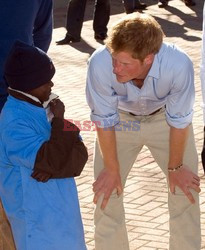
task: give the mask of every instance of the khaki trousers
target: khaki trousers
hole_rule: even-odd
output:
[[[170,128],[166,122],[164,110],[161,110],[155,114],[147,116],[133,116],[126,112],[120,112],[120,118],[124,126],[116,125],[116,130],[118,157],[120,164],[120,168],[122,183],[124,186],[128,175],[142,147],[146,145],[157,163],[167,177],[168,172],[167,169],[169,157],[169,136]],[[188,199],[180,189],[176,188],[175,196],[169,192],[168,197],[168,203],[170,218],[169,222],[170,228],[170,233],[169,250],[199,250],[201,246],[200,214],[198,193],[192,191],[196,202],[193,206]],[[101,200],[96,206],[94,218],[95,228],[95,250],[129,250],[129,246],[125,222],[125,216],[123,204],[123,194],[119,198],[114,191],[104,211],[100,209]],[[194,140],[193,129],[190,124],[190,130],[184,157],[183,163],[187,165],[194,173],[198,173],[198,158]],[[103,168],[103,163],[97,142],[96,141],[94,164],[95,179]]]
[[[0,250],[14,250],[16,249],[14,243],[12,233],[10,226],[10,225],[3,209],[2,204],[0,200]]]

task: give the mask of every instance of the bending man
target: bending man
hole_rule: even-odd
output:
[[[96,182],[92,185],[95,193],[94,201],[97,205],[95,212],[95,223],[96,229],[95,234],[96,250],[128,250],[129,246],[127,236],[123,203],[123,189],[128,175],[139,153],[144,145],[148,147],[154,158],[168,179],[170,191],[168,197],[168,202],[170,217],[170,250],[200,250],[200,215],[198,197],[199,191],[198,162],[192,126],[194,95],[194,75],[192,62],[184,52],[174,45],[163,42],[163,31],[155,19],[147,15],[136,13],[127,16],[116,24],[106,42],[106,46],[99,48],[92,56],[89,63],[87,82],[87,98],[91,111],[91,118],[98,126],[94,165]]]

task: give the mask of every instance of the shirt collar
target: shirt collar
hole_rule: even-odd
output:
[[[154,78],[159,79],[160,73],[160,67],[159,58],[164,51],[165,47],[165,46],[163,43],[158,53],[154,56],[154,60],[152,65],[149,71],[147,76],[149,77],[153,77]]]
[[[14,89],[10,87],[8,87],[8,89],[14,91],[23,95],[31,99],[36,102],[41,104],[40,100],[37,98],[25,92]]]
[[[41,103],[41,101],[36,97],[29,94],[25,92],[14,89],[13,89],[10,87],[8,87],[8,90],[10,90],[10,94],[15,95],[16,98],[17,96],[17,98],[21,96],[22,97],[24,97],[24,100],[28,102],[33,104],[34,105],[45,108],[47,108],[49,103],[54,99],[58,98],[58,95],[57,95],[53,93],[50,94],[49,99],[49,100],[43,103]],[[16,95],[14,94],[16,93],[20,94],[20,96]]]

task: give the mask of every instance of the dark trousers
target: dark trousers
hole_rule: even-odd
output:
[[[131,11],[132,10],[133,12],[136,6],[135,5],[135,0],[124,0],[123,3],[124,3],[124,7],[126,11]]]
[[[123,0],[124,7],[126,12],[128,13],[132,13],[140,4],[140,1],[138,0]]]
[[[86,4],[87,0],[70,0],[67,11],[67,20],[66,24],[67,34],[69,34],[75,38],[77,39],[80,38],[81,31],[83,23],[85,11]],[[95,33],[107,33],[107,25],[109,21],[110,13],[110,1],[108,0],[95,0],[94,14],[93,19],[93,28]]]

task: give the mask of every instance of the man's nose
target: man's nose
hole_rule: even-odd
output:
[[[119,63],[115,63],[113,66],[113,73],[116,74],[120,73],[122,69],[122,67]]]

